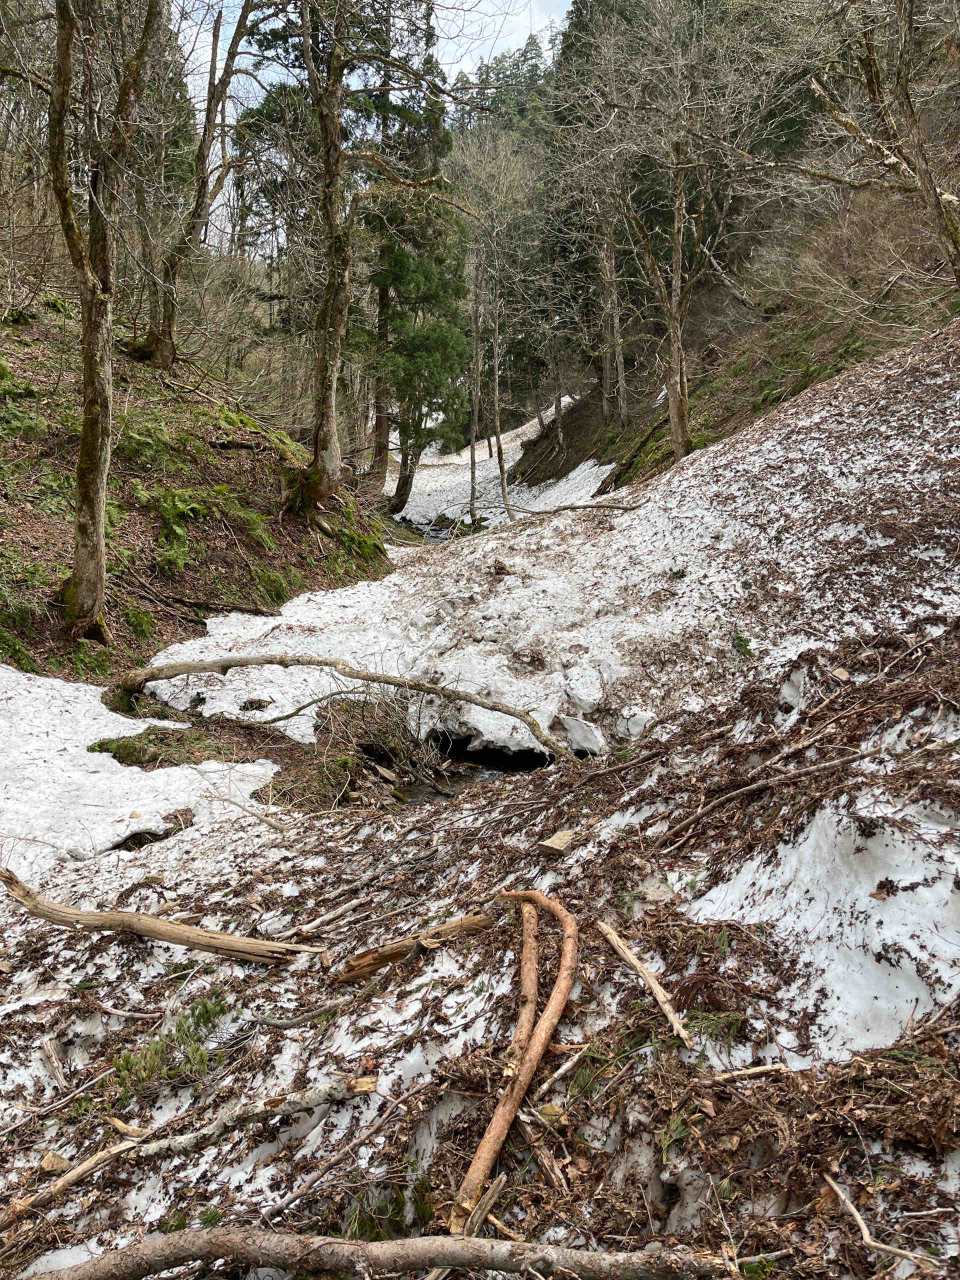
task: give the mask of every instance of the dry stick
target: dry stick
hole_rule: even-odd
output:
[[[544,1082],[536,1091],[533,1096],[533,1101],[539,1101],[556,1082],[573,1071],[590,1050],[591,1044],[587,1043]]]
[[[877,748],[872,750],[830,761],[763,780],[725,794],[682,821],[659,837],[651,849],[651,853],[656,853],[666,844],[716,810],[735,798],[754,793],[774,787],[779,787],[815,774],[828,771],[884,753],[885,748]]]
[[[597,927],[610,944],[613,949],[641,978],[652,994],[671,1027],[688,1049],[693,1049],[694,1045],[682,1021],[676,1012],[667,993],[652,972],[639,960],[613,928],[601,921],[597,921]]]
[[[342,971],[332,978],[337,984],[360,981],[382,968],[408,959],[418,946],[427,949],[447,939],[470,936],[490,928],[494,923],[492,917],[482,912],[477,912],[422,930],[418,934],[400,939],[382,946],[369,949],[348,958]]]
[[[437,1265],[471,1271],[566,1274],[581,1280],[699,1280],[726,1274],[723,1260],[712,1254],[681,1247],[629,1253],[600,1253],[548,1245],[473,1238],[441,1236],[370,1242],[255,1229],[254,1227],[195,1229],[157,1236],[104,1254],[86,1263],[46,1273],[46,1280],[138,1280],[191,1263],[224,1260],[249,1268],[270,1268],[303,1275],[337,1274],[369,1280],[373,1277],[421,1272]]]
[[[323,926],[334,922],[358,908],[367,904],[371,899],[370,894],[356,899],[352,899],[342,906],[328,912],[303,925],[296,926],[277,935],[277,940],[283,940],[298,934],[312,934]]]
[[[834,1179],[824,1173],[822,1176],[846,1210],[853,1218],[859,1228],[865,1245],[872,1250],[911,1261],[927,1267],[934,1266],[933,1260],[927,1255],[903,1250],[877,1242],[871,1235],[866,1223],[853,1204]]]
[[[535,906],[525,901],[521,906],[522,930],[522,948],[520,966],[520,999],[516,1026],[513,1038],[505,1056],[508,1076],[515,1074],[516,1066],[526,1051],[535,1024],[538,992],[538,918]]]
[[[0,1215],[0,1233],[5,1231],[26,1214],[48,1206],[64,1191],[106,1165],[111,1164],[121,1156],[137,1147],[137,1141],[129,1139],[99,1151],[32,1196],[22,1200],[12,1199],[5,1210]]]
[[[470,1214],[480,1199],[483,1185],[490,1173],[529,1085],[563,1013],[576,977],[577,965],[578,931],[575,918],[557,902],[538,891],[503,891],[501,897],[511,901],[528,902],[554,915],[563,925],[563,941],[558,975],[545,1009],[533,1031],[523,1058],[518,1065],[516,1074],[507,1084],[461,1185],[450,1215],[450,1231],[456,1235],[461,1233]]]
[[[773,1073],[792,1073],[789,1067],[781,1063],[774,1063],[761,1066],[734,1070],[727,1072],[712,1075],[709,1079],[704,1080],[703,1083],[708,1085],[738,1079],[745,1079]]]
[[[119,911],[104,912],[81,910],[56,904],[33,891],[8,869],[0,867],[0,881],[14,899],[32,915],[62,927],[73,929],[126,933],[186,947],[190,949],[218,954],[231,959],[270,964],[288,963],[300,952],[319,953],[319,948],[240,937],[226,933],[179,924],[142,913]]]
[[[501,1173],[493,1182],[471,1214],[464,1228],[463,1235],[467,1237],[475,1237],[503,1189],[507,1180],[506,1173]],[[450,1274],[450,1268],[441,1267],[432,1269],[426,1276],[424,1280],[445,1280],[446,1276]]]
[[[64,1076],[61,1065],[54,1046],[52,1040],[44,1039],[41,1044],[41,1048],[58,1088],[65,1092],[69,1092],[69,1086]]]
[[[365,1143],[379,1131],[398,1108],[406,1109],[403,1104],[429,1087],[429,1082],[412,1089],[400,1097],[392,1100],[386,1111],[379,1119],[362,1131],[358,1135],[315,1170],[280,1202],[261,1211],[263,1218],[268,1222],[299,1200],[333,1168],[355,1149]]]
[[[519,720],[547,750],[559,758],[574,759],[571,751],[545,732],[531,714],[501,702],[467,691],[450,688],[423,681],[355,668],[342,660],[308,655],[263,654],[228,656],[203,662],[183,662],[136,669],[125,674],[120,680],[120,688],[128,693],[140,693],[148,683],[173,679],[182,675],[207,674],[226,675],[231,669],[265,665],[286,668],[305,666],[335,670],[344,677],[362,682],[379,684],[466,703]]]

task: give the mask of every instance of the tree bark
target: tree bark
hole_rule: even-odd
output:
[[[116,102],[106,138],[96,102],[91,98],[84,105],[88,130],[87,195],[87,230],[84,238],[74,204],[68,147],[70,111],[78,44],[84,60],[108,56],[100,11],[87,3],[56,0],[57,46],[48,117],[48,144],[51,178],[66,246],[78,280],[81,304],[83,367],[83,420],[76,483],[74,562],[72,573],[62,589],[66,624],[72,633],[108,640],[104,611],[106,566],[105,533],[105,499],[111,452],[112,416],[112,299],[115,281],[116,235],[113,219],[124,164],[133,146],[149,54],[162,12],[161,0],[148,0],[138,44],[120,71]]]
[[[477,496],[477,477],[476,446],[479,421],[481,382],[481,356],[479,270],[475,265],[472,307],[473,349],[473,362],[471,374],[470,441],[470,490],[469,511],[472,527],[476,528],[477,520],[476,500]]]
[[[337,419],[337,391],[343,340],[347,325],[352,254],[351,241],[352,207],[344,214],[342,125],[341,116],[346,63],[342,42],[345,15],[338,9],[327,62],[325,83],[321,84],[313,56],[313,31],[308,0],[301,0],[303,51],[312,103],[317,117],[323,168],[321,207],[327,277],[315,321],[316,355],[314,369],[313,456],[307,475],[307,494],[311,503],[322,504],[339,488],[342,466]]]
[[[430,1236],[401,1240],[365,1242],[248,1228],[219,1228],[190,1229],[141,1241],[78,1265],[46,1273],[49,1280],[138,1280],[192,1263],[225,1260],[250,1268],[281,1269],[304,1276],[338,1274],[359,1279],[426,1271],[435,1266],[457,1267],[466,1271],[499,1271],[516,1274],[535,1269],[547,1273],[572,1275],[581,1280],[699,1280],[727,1275],[729,1264],[717,1256],[681,1247],[618,1254],[468,1237]]]
[[[377,494],[382,493],[388,470],[389,460],[389,416],[385,373],[381,369],[376,376],[376,388],[374,406],[374,447],[370,475],[371,486]],[[383,361],[389,346],[389,317],[390,295],[389,285],[384,282],[378,286],[377,332],[379,357]]]
[[[505,462],[502,446],[500,423],[500,337],[499,314],[499,289],[496,283],[494,287],[492,311],[493,315],[493,341],[492,345],[493,373],[493,421],[496,440],[498,465],[503,506],[511,522],[515,517],[509,501]]]
[[[671,435],[675,460],[679,461],[693,449],[689,423],[689,402],[683,342],[684,294],[684,232],[686,224],[686,197],[684,171],[686,148],[682,141],[675,144],[674,185],[674,204],[672,262],[668,312],[668,336],[669,358],[668,395]]]
[[[420,457],[420,452],[404,446],[401,452],[401,463],[397,486],[394,494],[389,504],[389,511],[393,514],[398,514],[402,512],[406,505],[411,493],[416,470]]]

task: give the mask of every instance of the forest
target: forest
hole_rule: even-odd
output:
[[[960,9],[957,0],[577,0],[537,31],[538,9],[480,0],[0,0],[0,1165],[0,1275],[112,1280],[183,1276],[514,1274],[594,1280],[957,1275],[960,1131]]]

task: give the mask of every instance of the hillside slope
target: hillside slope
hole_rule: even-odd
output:
[[[202,631],[204,618],[233,604],[269,613],[300,590],[341,585],[388,570],[381,531],[348,502],[327,521],[333,537],[323,535],[283,504],[290,471],[303,466],[307,454],[276,422],[266,426],[245,413],[236,389],[208,377],[196,367],[179,367],[171,378],[124,356],[125,333],[119,328],[115,356],[115,432],[108,500],[108,614],[115,642],[111,650],[64,638],[55,594],[68,573],[72,552],[73,494],[81,415],[79,325],[72,308],[52,297],[39,313],[0,327],[0,658],[28,671],[54,672],[81,679],[104,680],[164,643]]]
[[[881,1262],[823,1176],[843,1187],[882,1243],[916,1253],[943,1275],[956,1268],[955,1204],[960,1187],[960,952],[960,581],[956,572],[960,516],[960,331],[850,371],[622,498],[617,508],[544,514],[405,556],[390,579],[297,598],[271,621],[235,614],[209,620],[208,633],[161,656],[318,652],[489,692],[536,713],[542,725],[606,756],[478,782],[449,798],[386,813],[354,795],[319,817],[254,804],[250,763],[227,769],[146,775],[109,759],[91,823],[85,741],[138,724],[106,712],[86,726],[94,691],[3,668],[3,788],[56,775],[65,801],[56,814],[11,804],[3,860],[47,896],[82,907],[147,910],[261,938],[289,937],[320,949],[269,970],[122,935],[67,935],[5,901],[0,906],[9,972],[0,1073],[10,1110],[0,1187],[19,1202],[44,1187],[44,1168],[64,1169],[109,1146],[105,1170],[66,1189],[46,1214],[15,1207],[0,1252],[8,1268],[64,1266],[141,1235],[196,1225],[259,1222],[370,1239],[442,1230],[460,1181],[494,1108],[517,1015],[519,920],[500,890],[540,889],[579,921],[578,979],[496,1169],[507,1177],[486,1232],[597,1249],[682,1243],[717,1256],[732,1247],[747,1276],[873,1275]],[[185,678],[154,690],[193,713],[272,717],[332,690],[324,672],[267,668]],[[516,752],[532,745],[521,724],[465,705],[410,705],[417,726]],[[684,1048],[641,983],[610,949],[598,924],[612,925],[663,979],[695,1047]],[[407,958],[351,983],[349,957],[397,938],[410,939]],[[196,805],[192,825],[138,849],[136,832],[154,830],[160,804]],[[424,928],[483,908],[488,927],[434,946]],[[541,914],[540,1007],[557,971],[559,931]],[[314,708],[284,723],[300,742],[312,737]],[[69,1091],[58,1095],[48,1053],[58,1055]],[[117,1122],[135,1133],[115,1145]]]

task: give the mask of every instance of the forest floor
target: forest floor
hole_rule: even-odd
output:
[[[73,495],[80,427],[80,326],[74,309],[51,297],[34,315],[0,330],[0,659],[24,670],[103,683],[166,643],[203,632],[206,617],[236,607],[273,613],[289,598],[307,589],[332,588],[388,572],[383,525],[348,500],[328,517],[329,537],[310,527],[304,516],[288,510],[283,499],[289,471],[304,465],[305,451],[282,431],[263,427],[245,411],[241,392],[188,365],[169,377],[124,355],[122,330],[115,351],[115,435],[108,496],[108,605],[115,644],[109,650],[89,642],[65,640],[55,593],[68,574],[73,534]]]
[[[732,438],[585,510],[545,511],[464,539],[403,551],[390,578],[297,596],[274,618],[227,613],[156,661],[272,652],[336,656],[378,672],[423,678],[520,706],[585,756],[431,791],[444,762],[413,747],[403,730],[532,765],[539,745],[519,721],[457,701],[372,700],[319,668],[246,668],[152,684],[144,713],[177,716],[153,725],[103,706],[100,687],[0,667],[3,864],[49,898],[83,908],[135,910],[240,935],[312,945],[287,966],[246,965],[121,933],[67,934],[3,901],[1,1080],[7,1104],[0,1161],[0,1268],[41,1273],[159,1230],[263,1223],[367,1239],[443,1229],[455,1192],[498,1098],[517,1013],[519,922],[502,889],[540,889],[576,916],[580,948],[576,985],[494,1171],[507,1177],[485,1232],[608,1250],[678,1243],[733,1256],[745,1277],[958,1273],[960,1168],[960,543],[960,334],[954,329],[811,389]],[[305,746],[338,715],[347,741],[337,804],[313,813],[270,788],[279,759],[206,757],[207,738],[286,713],[323,700],[262,731]],[[635,974],[611,950],[599,925],[612,926],[659,975],[686,1027],[687,1049]],[[463,485],[462,459],[424,477],[414,496],[427,520]],[[410,953],[356,982],[351,956],[403,937]],[[377,763],[400,781],[395,759],[429,779],[417,797],[365,783]],[[541,917],[540,1004],[558,969],[558,929]],[[439,940],[424,931],[483,910],[481,932]],[[881,1245],[914,1255],[893,1260],[864,1241],[851,1202]],[[394,754],[359,760],[368,737]],[[371,736],[350,717],[386,716]]]

